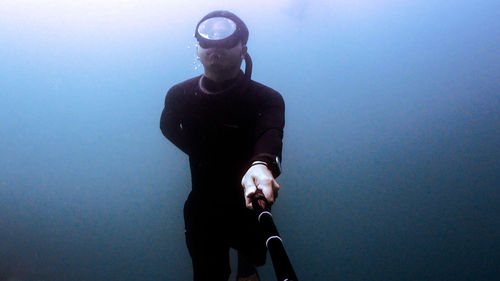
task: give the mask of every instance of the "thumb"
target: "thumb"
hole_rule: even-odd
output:
[[[245,204],[248,209],[253,210],[252,201],[255,196],[256,192],[257,192],[257,188],[252,178],[250,177],[243,181],[242,184],[244,191]]]

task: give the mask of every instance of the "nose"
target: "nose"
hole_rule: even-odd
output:
[[[218,60],[223,58],[225,53],[224,51],[223,53],[223,51],[219,49],[216,49],[209,52],[209,58],[214,59],[218,59]]]

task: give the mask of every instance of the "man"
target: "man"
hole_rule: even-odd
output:
[[[284,101],[279,93],[250,79],[251,71],[251,61],[247,51],[248,29],[240,18],[227,11],[215,11],[205,16],[197,25],[195,35],[198,41],[197,52],[204,69],[204,74],[173,86],[167,93],[160,123],[162,133],[175,145],[189,156],[192,188],[184,207],[184,214],[187,246],[193,262],[194,280],[227,280],[230,274],[229,248],[238,250],[238,280],[259,280],[255,267],[265,263],[266,253],[265,242],[257,224],[257,219],[252,209],[252,201],[263,196],[271,206],[276,198],[279,186],[275,179],[279,175],[284,123]],[[247,61],[245,74],[240,70],[243,58]]]

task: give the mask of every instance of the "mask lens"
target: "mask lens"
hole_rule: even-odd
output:
[[[202,22],[199,26],[197,31],[200,36],[208,40],[221,40],[230,37],[236,30],[236,24],[230,19],[223,17],[213,17],[215,18],[210,18]]]

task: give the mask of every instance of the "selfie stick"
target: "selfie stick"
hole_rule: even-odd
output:
[[[278,281],[298,281],[287,254],[284,248],[283,242],[273,221],[272,215],[268,207],[267,200],[263,197],[253,200],[252,205],[258,216],[259,224],[265,235],[266,241],[266,246],[269,251],[276,276]]]

